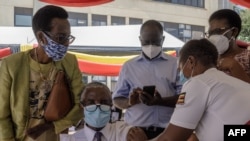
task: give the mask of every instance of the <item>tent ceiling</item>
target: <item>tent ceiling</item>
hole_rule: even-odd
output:
[[[116,46],[125,47],[140,47],[139,35],[140,31],[140,25],[121,25],[119,26],[100,26],[80,27],[75,27],[71,28],[71,31],[73,35],[77,37],[73,44],[71,45],[83,45],[83,44],[87,46],[103,46],[118,47]],[[163,47],[170,48],[178,48],[183,46],[184,42],[166,32],[164,32],[165,40],[163,46]]]
[[[72,46],[83,46],[88,47],[86,46],[95,47],[95,46],[102,47],[136,47],[140,47],[139,36],[140,25],[123,25],[121,26],[97,26],[75,27],[71,27],[71,34],[76,37],[75,41],[72,44]],[[4,33],[4,34],[0,39],[0,44],[23,44],[32,43],[36,44],[37,42],[34,35],[31,27],[0,27],[0,33]],[[184,42],[166,32],[164,32],[165,40],[163,46],[165,48],[179,48],[183,46]]]

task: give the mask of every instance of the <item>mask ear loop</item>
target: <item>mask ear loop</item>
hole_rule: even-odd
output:
[[[183,74],[184,67],[185,68],[188,61],[189,61],[189,57],[187,60],[180,71],[181,73],[181,70]],[[191,74],[190,78],[192,78],[193,70],[193,68]]]
[[[194,67],[193,68],[191,72],[191,79],[193,77]]]
[[[190,77],[191,79],[193,77],[194,67],[192,67],[192,69]]]
[[[230,31],[234,29],[236,27],[233,27],[229,29],[222,34],[224,37],[225,35],[226,34]],[[231,40],[235,40],[235,37],[232,35],[230,39],[227,41],[231,42]]]
[[[186,65],[188,60],[187,60],[180,71],[183,71]]]
[[[222,34],[223,35],[227,34],[227,33],[235,28],[236,27],[233,27],[229,29]]]
[[[230,43],[232,39],[234,42],[235,40],[235,36],[233,34],[229,41]],[[235,29],[233,28],[235,27],[231,28],[231,30]]]

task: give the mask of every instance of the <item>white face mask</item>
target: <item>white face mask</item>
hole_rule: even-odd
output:
[[[146,46],[142,46],[142,50],[146,56],[150,58],[151,59],[155,57],[162,51],[162,47],[161,46],[151,45],[144,45]]]
[[[229,43],[228,38],[227,38],[223,35],[211,35],[208,39],[210,42],[214,44],[217,49],[217,50],[219,54],[220,55],[224,53],[228,50],[229,46]]]
[[[211,35],[208,39],[210,42],[214,44],[217,49],[217,50],[219,54],[219,55],[223,54],[227,51],[229,47],[229,43],[233,37],[229,40],[228,39],[228,38],[224,36],[225,34],[231,30],[232,29],[228,30],[224,33],[221,35]]]

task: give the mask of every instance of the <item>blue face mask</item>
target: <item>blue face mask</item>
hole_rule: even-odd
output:
[[[185,67],[187,63],[187,61],[186,61],[182,69],[181,71],[180,69],[179,76],[179,83],[182,85],[189,79],[185,77],[183,71],[183,70]]]
[[[181,70],[179,74],[179,83],[183,85],[183,84],[189,79],[185,77],[182,70]]]
[[[52,40],[46,35],[44,34],[47,40],[47,44],[42,46],[45,52],[48,56],[49,57],[53,59],[53,61],[59,61],[63,59],[66,54],[66,53],[68,49],[68,47],[58,43]]]
[[[100,108],[98,108],[94,111],[90,112],[88,111],[84,108],[84,119],[87,124],[93,127],[99,128],[103,127],[109,122],[111,113],[111,110],[105,112],[100,110]]]

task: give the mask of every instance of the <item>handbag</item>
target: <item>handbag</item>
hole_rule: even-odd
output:
[[[64,117],[73,107],[73,101],[70,87],[68,79],[66,76],[65,72],[61,70],[59,70],[56,75],[55,77],[55,81],[52,87],[47,103],[44,114],[44,117],[46,121],[56,121]]]

